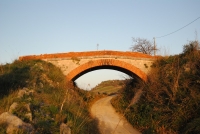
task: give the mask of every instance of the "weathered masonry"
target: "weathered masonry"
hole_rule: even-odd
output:
[[[103,69],[111,69],[120,71],[125,73],[131,76],[135,75],[139,77],[145,81],[147,80],[147,75],[155,58],[152,56],[140,53],[133,52],[111,51],[90,51],[88,52],[75,52],[61,53],[51,54],[35,55],[25,56],[19,57],[19,61],[20,60],[41,59],[45,61],[49,62],[61,68],[61,69],[66,76],[67,80],[69,81],[73,81],[75,80],[82,75],[86,73],[94,70]]]

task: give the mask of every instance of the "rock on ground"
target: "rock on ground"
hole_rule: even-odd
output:
[[[69,126],[63,123],[60,125],[60,134],[71,134],[71,130]]]
[[[1,114],[0,117],[0,124],[4,124],[6,127],[6,133],[9,134],[13,134],[15,132],[23,132],[28,133],[30,134],[34,132],[34,129],[32,125],[28,123],[23,122],[21,119],[14,115],[10,113],[6,112],[5,112]]]

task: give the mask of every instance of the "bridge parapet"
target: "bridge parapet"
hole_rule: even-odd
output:
[[[140,53],[127,51],[128,52],[116,51],[90,51],[86,52],[75,52],[61,53],[49,54],[33,55],[19,57],[19,60],[23,60],[36,59],[44,59],[61,58],[65,58],[69,57],[67,58],[76,57],[81,57],[98,56],[106,56],[104,55],[111,56],[115,56],[120,57],[118,56],[129,57],[148,58],[154,58],[154,57],[149,55]]]

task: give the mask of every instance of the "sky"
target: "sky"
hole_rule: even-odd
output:
[[[99,43],[98,50],[130,51],[130,47],[134,44],[132,40],[133,37],[138,37],[147,39],[153,41],[153,37],[160,37],[176,31],[177,32],[161,38],[156,38],[156,45],[160,50],[157,54],[164,55],[172,55],[182,53],[182,47],[190,41],[195,40],[200,40],[200,0],[116,0],[46,0],[0,0],[0,64],[10,63],[20,56],[29,55],[72,52],[85,51],[97,51],[97,45]],[[88,87],[89,84],[92,87],[104,78],[105,79],[121,79],[123,74],[114,71],[106,70],[102,70],[89,73],[80,78],[79,83],[82,87]],[[193,21],[190,25],[186,25]]]

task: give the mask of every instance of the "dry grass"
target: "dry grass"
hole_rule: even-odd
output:
[[[90,116],[88,107],[87,100],[88,93],[84,92],[77,88],[72,89],[67,83],[65,77],[62,73],[60,69],[56,67],[49,63],[43,61],[33,60],[28,61],[15,61],[14,63],[1,66],[0,71],[0,93],[1,91],[0,100],[0,113],[7,111],[15,99],[17,95],[18,90],[25,87],[34,91],[33,95],[30,100],[26,98],[18,99],[18,102],[22,101],[27,102],[31,104],[31,109],[33,117],[33,121],[29,122],[34,126],[37,133],[59,133],[59,123],[64,122],[71,125],[72,133],[93,133],[93,132],[98,134],[97,125],[94,120]]]
[[[18,92],[19,91],[14,91],[10,93],[9,96],[4,96],[0,101],[0,114],[9,110],[10,106],[14,101],[16,96],[17,96]]]
[[[119,112],[124,113],[128,121],[139,130],[145,134],[152,134],[156,133],[160,134],[169,134],[173,133],[177,134],[188,133],[200,133],[199,124],[200,114],[200,86],[199,82],[200,78],[200,52],[195,50],[193,48],[179,55],[172,56],[160,58],[153,64],[151,71],[149,74],[149,80],[145,83],[140,83],[130,86],[128,84],[119,97],[115,99],[112,103]],[[140,97],[139,101],[137,103],[130,106],[131,102],[135,102],[136,98],[134,98],[137,94],[138,89],[141,89],[143,93]]]

